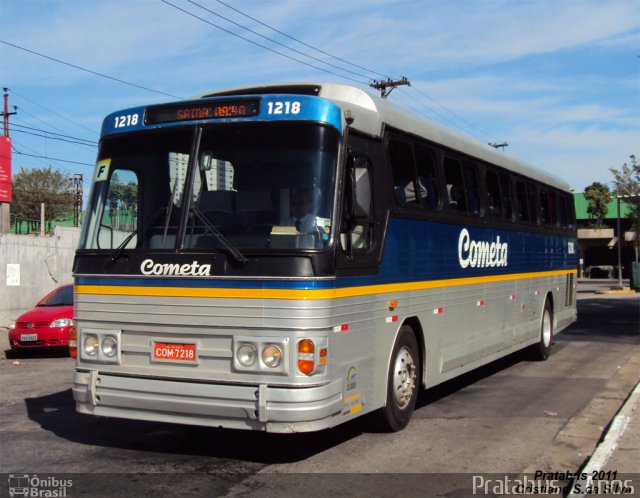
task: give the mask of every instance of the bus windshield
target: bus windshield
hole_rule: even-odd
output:
[[[332,235],[333,204],[339,134],[335,129],[317,124],[299,123],[245,123],[174,128],[105,138],[101,143],[91,196],[79,248],[112,252],[137,249],[229,252],[236,258],[242,258],[242,250],[322,249],[328,245]]]

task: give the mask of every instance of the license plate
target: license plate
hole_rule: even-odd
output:
[[[38,335],[36,334],[21,334],[20,336],[20,340],[23,342],[37,341],[38,339]]]
[[[196,344],[168,343],[154,342],[153,347],[153,360],[185,362],[196,362]]]

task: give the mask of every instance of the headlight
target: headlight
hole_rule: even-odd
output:
[[[289,371],[289,353],[288,346],[290,338],[271,337],[234,336],[233,343],[233,368],[235,372],[250,373],[264,373],[272,375],[287,375]]]
[[[15,329],[16,327],[16,322],[15,320],[11,320],[10,324],[9,325],[9,329]]]
[[[71,336],[71,332],[75,332],[77,336],[78,351],[77,351],[80,362],[102,363],[109,364],[120,364],[122,359],[122,354],[121,350],[122,344],[122,331],[111,329],[83,328],[77,331],[77,333],[75,327],[70,330],[70,340],[75,338]]]
[[[245,367],[249,367],[253,366],[256,362],[257,357],[257,353],[255,347],[250,344],[244,344],[238,348],[236,356],[237,360],[241,365]]]
[[[117,341],[115,337],[111,336],[107,336],[102,342],[102,351],[104,355],[111,358],[116,355],[117,351]]]
[[[83,346],[85,354],[89,356],[96,356],[99,346],[99,342],[97,337],[93,335],[86,335]]]
[[[263,349],[262,354],[262,361],[267,367],[274,368],[278,367],[281,363],[283,354],[281,349],[275,345],[269,345]]]
[[[72,319],[64,318],[60,319],[57,319],[51,322],[50,327],[53,328],[72,326],[74,322],[73,321]]]

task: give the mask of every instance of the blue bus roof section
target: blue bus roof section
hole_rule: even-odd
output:
[[[101,132],[101,137],[122,133],[204,123],[273,122],[292,121],[315,122],[331,125],[341,133],[343,129],[341,110],[337,104],[327,99],[304,95],[271,95],[244,95],[240,97],[218,97],[188,100],[156,105],[135,107],[115,112],[109,115],[104,119]],[[147,109],[177,109],[201,108],[227,103],[235,104],[242,102],[258,103],[258,108],[255,115],[242,116],[236,115],[228,117],[205,117],[170,119],[164,122],[157,122],[146,124]],[[183,116],[190,116],[186,112]]]

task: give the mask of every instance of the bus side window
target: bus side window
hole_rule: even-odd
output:
[[[447,201],[451,210],[462,212],[467,212],[467,205],[464,190],[464,182],[460,162],[451,158],[445,158],[444,161],[445,177],[447,193]]]
[[[415,183],[416,177],[416,172],[413,155],[412,146],[408,143],[395,140],[390,140],[388,146],[388,150],[393,177],[394,191],[396,202],[399,206],[410,205],[418,206],[418,199],[416,195],[416,187]]]
[[[480,215],[481,212],[480,198],[477,177],[477,170],[475,164],[467,163],[463,163],[463,174],[467,201],[468,213],[474,215]]]
[[[525,223],[529,223],[531,222],[529,206],[525,183],[518,181],[516,183],[516,192],[517,212],[518,218],[521,222]]]
[[[541,217],[541,222],[544,224],[553,226],[557,225],[556,204],[556,197],[554,192],[545,188],[540,191]]]
[[[540,212],[537,189],[535,185],[531,183],[527,183],[527,193],[529,204],[530,215],[530,219],[531,223],[535,224],[539,224]]]
[[[572,199],[568,196],[560,194],[559,199],[559,211],[560,225],[562,229],[571,230],[574,228],[572,213],[571,209],[572,203]]]
[[[488,213],[491,218],[498,219],[502,219],[504,213],[500,186],[498,174],[492,171],[486,171],[487,206]]]
[[[504,173],[500,173],[500,185],[502,197],[504,212],[504,219],[508,221],[512,221],[514,216],[513,210],[512,189],[510,176]]]
[[[430,209],[434,210],[439,208],[439,200],[438,184],[433,153],[429,150],[420,146],[416,146],[414,150],[418,175],[418,180],[420,200],[421,206]]]

